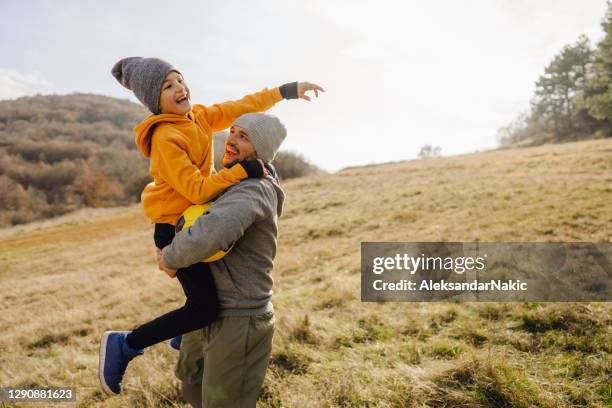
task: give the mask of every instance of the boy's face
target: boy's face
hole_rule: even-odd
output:
[[[161,113],[168,114],[186,115],[192,108],[190,97],[190,91],[181,74],[172,70],[166,77],[162,85],[162,89],[160,97],[160,107]]]
[[[224,167],[228,168],[240,161],[252,159],[256,158],[256,151],[251,141],[243,128],[235,125],[230,128],[230,133],[226,141],[224,155],[222,160]]]

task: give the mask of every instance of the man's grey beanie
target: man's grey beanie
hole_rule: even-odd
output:
[[[257,113],[249,113],[241,116],[235,120],[234,125],[242,127],[249,137],[254,147],[258,157],[264,161],[269,161],[273,160],[281,144],[285,138],[287,133],[285,126],[280,121],[277,117],[269,114]]]
[[[163,83],[167,74],[172,71],[180,72],[169,63],[157,58],[130,57],[122,59],[116,63],[112,69],[112,75],[126,88],[132,90],[137,98],[154,114],[160,114],[160,96]]]

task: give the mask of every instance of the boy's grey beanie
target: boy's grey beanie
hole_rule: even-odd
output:
[[[126,88],[132,90],[137,98],[154,114],[160,114],[160,97],[162,85],[167,74],[172,71],[180,72],[169,63],[157,58],[127,57],[117,62],[112,69],[112,75]]]
[[[255,149],[257,156],[264,161],[272,161],[276,154],[287,133],[285,126],[280,121],[277,117],[269,114],[257,113],[249,113],[241,116],[235,120],[234,124],[243,128],[249,137]]]

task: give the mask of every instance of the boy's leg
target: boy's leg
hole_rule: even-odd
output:
[[[145,348],[149,346],[185,333],[204,327],[214,320],[218,313],[218,301],[216,287],[209,266],[203,263],[199,263],[177,271],[177,277],[182,287],[187,299],[183,307],[161,316],[134,329],[127,337],[127,341],[130,346],[136,348]],[[155,224],[154,239],[156,247],[161,249],[170,244],[174,238],[175,232],[174,226],[170,224]]]
[[[138,327],[129,334],[127,339],[130,346],[136,348],[144,348],[179,335],[205,327],[215,320],[218,314],[218,302],[216,286],[208,265],[204,263],[198,263],[177,271],[177,275],[187,299],[184,306],[161,316]]]
[[[109,394],[117,394],[121,392],[121,386],[124,374],[130,361],[138,355],[142,354],[144,347],[140,347],[138,341],[131,343],[129,337],[131,333],[127,332],[108,331],[103,334],[101,339],[99,359],[99,376],[102,387],[105,392]],[[174,236],[174,227],[169,224],[155,224],[154,239],[157,247],[162,248],[170,243]]]
[[[274,329],[274,316],[273,311],[260,316],[242,317],[226,317],[218,319],[209,328],[204,351],[204,367],[202,389],[202,402],[207,408],[224,407],[240,408],[245,407],[251,408],[255,407],[256,403],[265,375],[272,347],[272,340]]]
[[[175,227],[170,224],[155,224],[154,231],[154,240],[156,248],[162,249],[171,243],[175,235]]]

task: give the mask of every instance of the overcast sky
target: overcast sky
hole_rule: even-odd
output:
[[[572,43],[584,32],[594,44],[604,36],[600,24],[606,10],[605,0],[552,0],[384,1],[327,0],[315,1],[141,1],[3,1],[0,16],[0,100],[39,93],[89,92],[137,100],[110,75],[111,66],[125,56],[155,56],[168,60],[182,71],[192,90],[193,102],[207,104],[233,99],[258,90],[296,80],[317,82],[328,91],[314,102],[284,101],[271,110],[288,126],[288,137],[283,147],[303,154],[312,162],[330,171],[347,166],[415,158],[422,145],[429,144],[441,147],[443,156],[496,147],[495,131],[528,107],[537,77],[563,45]]]

